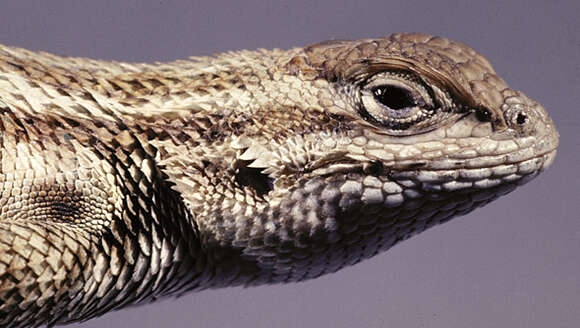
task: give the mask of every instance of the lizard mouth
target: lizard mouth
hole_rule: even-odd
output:
[[[556,149],[531,158],[516,162],[503,162],[502,164],[474,167],[465,167],[454,169],[441,169],[395,170],[391,171],[390,176],[395,180],[402,183],[412,184],[419,187],[423,190],[428,191],[452,192],[462,190],[485,189],[495,187],[504,184],[512,184],[521,185],[528,182],[553,163],[556,153]]]
[[[318,162],[317,166],[313,166],[309,173],[319,176],[326,176],[338,174],[360,173],[376,176],[387,176],[390,180],[426,191],[443,192],[452,192],[462,190],[485,189],[505,184],[512,184],[521,185],[528,182],[553,163],[557,150],[553,149],[539,155],[522,159],[512,154],[506,154],[499,156],[485,158],[477,163],[466,160],[458,160],[446,161],[446,165],[436,162],[417,161],[413,162],[389,163],[385,164],[379,161],[362,162],[350,159],[346,156],[339,158],[335,156]]]
[[[459,152],[444,158],[427,161],[403,162],[395,163],[391,166],[392,170],[389,176],[398,181],[411,181],[425,191],[436,191],[451,192],[463,190],[485,189],[507,184],[520,185],[527,183],[552,164],[556,155],[558,144],[558,135],[552,125],[547,125],[546,134],[533,138],[524,138],[516,140],[497,141],[493,152],[486,154],[482,141],[477,141],[463,153]]]

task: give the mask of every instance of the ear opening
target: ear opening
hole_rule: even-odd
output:
[[[253,168],[245,166],[251,161],[242,161],[241,165],[237,169],[234,180],[237,186],[241,188],[247,187],[253,189],[260,198],[267,194],[274,189],[274,179],[263,173],[264,168]]]

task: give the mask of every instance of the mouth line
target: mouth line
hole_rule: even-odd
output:
[[[550,165],[555,157],[556,151],[555,149],[521,161],[476,168],[466,167],[447,169],[442,169],[432,170],[428,169],[410,170],[392,170],[389,175],[394,181],[403,182],[405,181],[421,187],[420,188],[425,191],[448,192],[454,192],[459,190],[482,189],[486,189],[505,184],[516,184],[521,185],[531,180]]]
[[[523,162],[556,155],[557,148],[553,148],[531,156],[524,151],[531,148],[526,148],[515,152],[493,155],[488,155],[464,159],[460,158],[455,158],[433,159],[408,160],[396,162],[392,161],[386,163],[385,166],[397,171],[416,170],[421,169],[431,171],[441,171],[467,169],[478,169],[491,168],[504,165],[517,165]]]
[[[386,176],[393,181],[409,181],[417,185],[422,185],[422,189],[426,191],[455,191],[468,188],[485,189],[507,183],[515,183],[522,184],[530,180],[550,165],[554,159],[557,150],[553,149],[537,155],[516,161],[505,161],[492,165],[475,167],[464,165],[448,168],[429,168],[422,162],[415,162],[404,165],[395,165],[391,166],[382,162],[378,168],[374,165],[365,165],[365,163],[346,159],[333,161],[331,166],[325,165],[304,173],[312,174],[320,176],[327,176],[337,174],[357,173],[376,176]],[[331,163],[327,160],[325,164]]]

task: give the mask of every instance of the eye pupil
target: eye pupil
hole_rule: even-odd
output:
[[[374,89],[373,93],[376,99],[381,103],[391,109],[396,110],[414,106],[416,105],[411,94],[409,92],[402,88],[394,86],[381,86]]]

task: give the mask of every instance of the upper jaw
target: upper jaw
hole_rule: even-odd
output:
[[[485,189],[506,184],[522,184],[529,181],[550,165],[555,158],[556,150],[551,151],[519,162],[475,167],[467,167],[443,169],[393,170],[390,174],[391,178],[397,181],[409,180],[420,186],[422,190],[431,191],[453,192],[460,190]]]
[[[529,181],[552,164],[556,154],[559,136],[554,124],[542,106],[519,93],[517,99],[507,97],[503,107],[504,127],[501,129],[491,123],[486,126],[471,118],[455,124],[479,127],[472,129],[470,135],[453,135],[454,128],[450,127],[445,137],[441,139],[444,143],[456,145],[457,150],[429,160],[425,160],[422,166],[414,169],[409,169],[410,161],[396,163],[392,167],[391,177],[401,180],[410,179],[419,184],[425,189],[436,191],[450,191],[474,189],[483,189],[508,184],[520,185]]]

